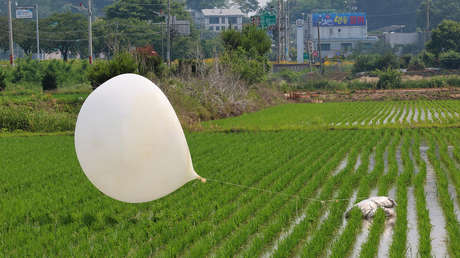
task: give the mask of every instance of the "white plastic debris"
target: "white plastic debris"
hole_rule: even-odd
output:
[[[387,217],[393,217],[395,214],[394,208],[397,206],[397,203],[392,199],[388,197],[384,196],[378,196],[376,197],[372,197],[361,201],[357,203],[350,209],[346,212],[346,217],[349,217],[351,211],[354,207],[358,207],[361,211],[363,215],[363,218],[368,219],[369,219],[373,218],[378,208],[382,208],[384,211]]]

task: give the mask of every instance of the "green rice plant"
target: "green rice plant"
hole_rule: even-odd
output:
[[[448,246],[449,252],[454,258],[460,256],[460,248],[458,244],[460,241],[460,225],[456,218],[452,201],[449,194],[448,189],[448,179],[446,173],[442,168],[439,159],[437,158],[436,151],[437,147],[433,136],[425,131],[425,134],[428,139],[430,146],[428,150],[428,156],[431,163],[434,169],[436,174],[438,195],[439,200],[444,213],[447,225],[446,226],[449,238]]]
[[[246,168],[242,167],[236,168],[226,167],[225,171],[231,171],[235,169],[242,172],[247,172],[252,170],[256,171],[259,176],[257,177],[251,176],[249,181],[240,180],[238,183],[252,186],[257,183],[261,187],[268,187],[268,184],[272,183],[278,177],[277,170],[272,171],[275,173],[268,173],[272,167],[269,163],[261,163],[260,160],[248,159]],[[223,206],[217,211],[216,218],[220,218],[220,221],[225,222],[227,218],[235,209],[239,208],[239,202],[246,203],[258,194],[253,192],[246,193],[247,189],[243,191],[237,188],[229,188],[226,196],[228,199],[227,205]],[[188,242],[196,240],[197,232],[207,232],[203,230],[211,230],[210,222],[202,221],[205,222],[193,228],[195,229],[182,236],[185,238],[175,238],[174,241],[164,248],[163,252],[167,251],[169,252],[176,253],[182,250]],[[301,160],[303,152],[301,152],[292,157],[291,162],[297,162]],[[213,190],[218,192],[222,189],[220,185],[216,185]],[[282,163],[276,161],[273,165],[277,164],[279,167]],[[255,167],[251,162],[257,162],[254,164],[261,164]],[[284,165],[276,169],[283,169]],[[263,153],[262,148],[258,152]],[[190,196],[190,200],[192,200],[194,196]],[[280,155],[283,153],[279,153],[276,155]],[[304,142],[307,144],[310,142]],[[291,165],[289,163],[285,165]],[[212,197],[211,199],[208,201],[212,201]],[[187,241],[183,240],[187,238]]]
[[[311,238],[311,239],[303,248],[301,252],[303,257],[317,257],[324,253],[328,245],[333,238],[334,234],[340,226],[342,222],[343,214],[345,213],[348,203],[346,200],[341,202],[333,203],[328,216]],[[362,179],[366,175],[368,171],[370,151],[377,142],[377,138],[373,141],[369,141],[370,144],[363,148],[362,157],[362,162],[361,164],[350,179],[350,186],[346,180],[339,190],[338,198],[343,200],[351,197],[353,191],[360,183]]]
[[[188,251],[192,253],[197,252],[204,252],[210,248],[210,243],[216,243],[220,239],[226,237],[229,232],[237,225],[231,224],[232,220],[226,219],[222,222],[229,222],[228,226],[218,224],[215,227],[221,229],[218,235],[215,234],[209,235],[209,239],[205,238],[201,239],[197,244]],[[266,200],[263,198],[254,198],[260,196],[257,191],[252,191],[251,196],[255,197],[250,201],[251,199],[241,202],[245,205],[243,207],[239,206],[239,213],[244,213],[244,215],[239,215],[241,223],[252,214],[256,211],[253,209],[260,207],[260,203],[266,203]],[[302,160],[302,155],[297,156],[300,158],[298,161],[292,160],[296,167],[300,168],[304,164],[312,161],[310,160]],[[272,176],[278,177],[280,176],[279,172],[275,171]],[[293,169],[290,175],[296,175],[297,169]],[[262,185],[258,187],[265,188],[270,188],[270,185]],[[318,147],[322,145],[327,146],[328,145],[318,141]],[[286,182],[290,181],[287,175],[285,178],[281,178]],[[312,155],[308,158],[311,159],[319,156]],[[177,243],[181,243],[184,242],[178,239]],[[279,171],[283,169],[283,166],[277,170]],[[300,160],[303,163],[297,164]],[[271,178],[271,181],[266,181],[273,183]],[[270,180],[270,177],[266,178]],[[263,197],[269,197],[268,195]],[[331,146],[326,147],[330,148]],[[256,204],[259,203],[259,205]]]
[[[311,231],[318,221],[313,219],[309,219],[310,215],[313,218],[318,216],[313,214],[322,214],[321,209],[321,203],[312,203],[312,205],[307,208],[305,214],[307,214],[307,218],[304,220],[294,228],[293,232],[280,243],[279,242],[278,248],[273,255],[276,257],[283,257],[288,256],[296,252],[297,248],[301,247],[307,233]],[[337,191],[338,195],[337,199],[338,198],[344,198],[350,188],[350,184],[352,184],[355,177],[355,173],[352,173],[355,162],[357,156],[355,151],[351,156],[353,162],[349,162],[346,168],[333,179],[339,179],[342,183]],[[327,186],[320,194],[320,199],[324,198],[324,196],[333,196]],[[336,203],[327,203],[326,201],[325,205],[333,207],[333,211],[339,208]],[[331,182],[331,188],[334,183]],[[343,205],[340,201],[338,204]]]
[[[409,156],[410,141],[408,136],[404,134],[402,142],[401,153],[401,158],[403,165],[402,171],[401,175],[397,178],[397,189],[396,200],[398,204],[396,208],[396,213],[397,215],[394,230],[393,238],[389,253],[390,257],[399,257],[406,256],[407,226],[407,195],[408,187],[411,183],[411,179],[414,172],[413,169],[413,164]]]
[[[420,134],[417,130],[417,132],[413,134],[414,138],[412,142],[412,149],[411,147],[412,154],[415,159],[419,171],[413,179],[415,194],[417,214],[417,221],[419,237],[419,248],[418,252],[421,257],[431,257],[431,240],[430,236],[431,232],[431,226],[428,208],[427,210],[426,196],[424,187],[426,179],[426,164],[421,157],[420,150]]]
[[[388,150],[388,164],[389,168],[387,173],[382,176],[378,183],[378,196],[386,196],[390,188],[393,184],[396,178],[398,178],[398,167],[396,159],[396,148],[399,143],[400,139],[400,134],[399,130],[396,130],[394,136],[393,141]],[[375,256],[378,250],[380,241],[381,233],[384,227],[385,219],[383,221],[377,218],[377,213],[373,221],[372,225],[370,229],[369,237],[362,247],[360,256],[371,257]]]
[[[376,213],[374,217],[372,226],[371,226],[369,234],[368,239],[363,245],[361,250],[360,257],[367,257],[371,258],[375,257],[376,251],[378,247],[379,243],[380,237],[384,230],[385,220],[386,219],[385,214],[383,210],[379,208]]]
[[[263,234],[255,238],[255,245],[253,241],[250,245],[251,247],[244,252],[243,256],[257,256],[262,254],[263,248],[263,241],[267,242],[274,238],[273,237],[277,236],[277,232],[281,232],[281,228],[285,227],[289,225],[289,223],[293,223],[294,218],[286,220],[280,219],[284,217],[282,214],[274,220],[272,226],[268,227],[266,231],[262,231]],[[298,211],[297,213],[298,205],[297,200],[295,200],[295,210],[294,209],[294,202],[292,206],[291,214],[295,211],[296,216],[298,217]],[[328,174],[334,167],[327,167],[324,173]],[[301,201],[300,208],[304,208],[303,207],[310,202]],[[287,217],[289,213],[286,213]]]
[[[285,205],[293,198],[287,199],[283,198],[279,200],[284,203],[282,207],[287,207],[287,210],[275,210],[273,205],[268,206],[265,215],[263,212],[254,216],[251,221],[252,223],[245,225],[248,227],[243,227],[237,230],[242,233],[235,232],[221,249],[217,251],[217,257],[224,257],[233,256],[238,249],[232,248],[235,246],[240,246],[242,242],[257,231],[261,231],[263,228],[265,223],[274,215],[284,218],[292,213],[294,206],[294,202],[290,202],[291,203],[290,207]],[[302,186],[311,187],[310,194],[313,194],[318,187],[312,187],[320,182],[324,184],[328,180],[330,173],[338,164],[344,155],[343,150],[336,155],[332,156],[332,162],[319,162],[328,170],[320,169],[320,166],[311,168],[311,173],[318,171],[314,177],[309,179],[304,178],[295,183],[298,185],[296,192],[286,192],[289,194],[298,194]],[[301,196],[307,197],[312,195],[307,195],[302,194]],[[308,179],[309,183],[306,185],[304,184]],[[289,220],[284,219],[287,223]]]
[[[384,131],[380,131],[380,135],[377,134],[378,137],[383,137],[383,140],[375,147],[375,164],[373,170],[365,176],[360,184],[358,189],[356,203],[368,197],[373,187],[375,186],[384,170],[384,160],[383,156],[386,148],[388,146],[391,134],[389,130]],[[332,244],[330,257],[342,257],[349,254],[358,234],[361,230],[362,226],[362,214],[359,210],[359,219],[352,214],[348,221],[346,226],[343,232],[337,240]]]

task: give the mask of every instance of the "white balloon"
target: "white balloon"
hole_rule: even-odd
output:
[[[151,201],[167,195],[192,180],[200,178],[194,171],[190,154],[183,130],[173,108],[167,98],[157,86],[149,80],[136,74],[123,74],[109,80],[100,86],[87,97],[79,113],[75,130],[75,146],[78,159],[84,172],[90,181],[103,193],[115,199],[125,202],[134,203]]]

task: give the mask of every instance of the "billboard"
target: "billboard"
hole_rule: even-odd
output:
[[[16,10],[16,18],[19,19],[32,19],[33,17],[33,9],[29,8],[23,8],[17,7]]]
[[[313,26],[317,26],[317,25],[325,27],[330,26],[365,26],[367,22],[366,15],[365,13],[314,13],[312,16],[312,22]]]

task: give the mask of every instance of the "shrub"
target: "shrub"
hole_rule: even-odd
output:
[[[118,75],[126,73],[132,73],[136,72],[137,68],[137,64],[134,58],[128,53],[122,53],[115,56],[112,60],[108,61],[100,61],[95,64],[89,69],[88,74],[88,78],[93,88],[94,89],[106,81]]]
[[[401,73],[399,71],[389,68],[385,69],[387,70],[381,71],[377,71],[379,78],[379,80],[377,84],[377,89],[386,89],[397,88],[401,88],[401,83],[402,81],[401,77]]]
[[[426,66],[431,66],[429,67],[437,66],[438,64],[437,59],[436,61],[436,56],[432,53],[427,51],[423,51],[420,56],[422,60]]]
[[[409,54],[406,54],[400,57],[400,64],[402,68],[408,68],[411,61],[412,61],[413,57],[413,56]]]
[[[302,72],[298,72],[288,69],[282,69],[281,71],[276,74],[275,74],[272,76],[280,78],[290,83],[299,82],[303,81],[302,80]]]
[[[440,54],[440,59],[441,67],[448,69],[459,69],[460,67],[460,53],[452,50],[445,52]]]
[[[373,55],[361,55],[356,58],[355,63],[353,67],[353,73],[355,73],[367,71],[371,71],[375,69],[375,63],[376,57]]]
[[[258,56],[253,53],[246,51],[241,47],[236,50],[232,51],[227,51],[222,55],[220,60],[222,67],[224,71],[228,69],[250,85],[266,80],[267,75],[270,70],[270,66],[268,60],[265,56]],[[252,51],[256,51],[253,48]]]
[[[378,57],[375,64],[375,69],[382,70],[388,69],[389,68],[396,69],[400,67],[399,61],[397,56],[390,52],[387,53]]]
[[[163,62],[160,56],[154,55],[149,55],[145,53],[141,52],[136,52],[136,61],[138,65],[138,70],[141,75],[146,75],[150,73],[151,72],[155,73],[156,76],[160,78],[163,77],[166,67]]]
[[[410,61],[409,66],[408,64],[408,69],[414,71],[424,70],[425,68],[425,64],[422,58],[418,56],[417,57],[413,57]]]
[[[43,77],[41,81],[42,85],[42,87],[44,91],[53,90],[57,89],[57,77],[56,72],[52,69],[48,69]]]
[[[6,86],[6,72],[2,70],[0,70],[0,91],[1,91],[5,90]]]
[[[389,68],[396,69],[400,67],[398,57],[391,53],[389,53],[382,55],[362,55],[357,57],[353,68],[353,72],[355,73],[369,71],[379,70],[383,70]]]

